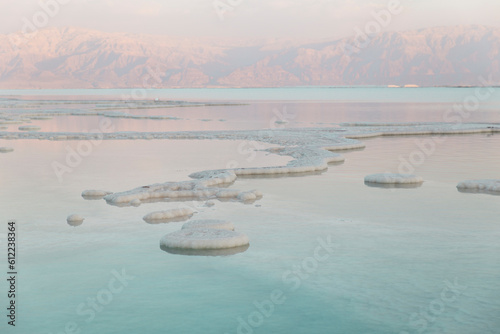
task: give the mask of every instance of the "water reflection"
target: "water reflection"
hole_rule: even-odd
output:
[[[83,224],[83,220],[79,221],[67,221],[67,224],[73,227],[77,227]]]
[[[369,187],[377,188],[394,189],[398,188],[407,189],[412,189],[421,187],[424,183],[416,183],[396,184],[387,184],[370,182],[364,181],[365,185]]]
[[[238,175],[238,179],[270,179],[287,178],[296,177],[313,176],[320,175],[327,171],[326,168],[325,170],[319,171],[304,172],[298,173],[276,174],[260,174],[242,175]],[[343,162],[341,163],[334,163],[337,164],[342,164]]]
[[[486,190],[476,189],[469,189],[457,188],[457,189],[460,193],[473,194],[484,194],[496,196],[500,196],[500,192]]]
[[[246,245],[232,248],[220,249],[192,249],[170,248],[166,247],[161,244],[160,249],[168,253],[177,255],[200,256],[229,256],[244,252],[248,249],[250,245],[248,244]]]

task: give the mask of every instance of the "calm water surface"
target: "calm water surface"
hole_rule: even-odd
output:
[[[258,189],[264,193],[263,199],[251,205],[218,201],[214,207],[204,207],[202,202],[154,203],[125,208],[112,207],[101,201],[84,201],[79,194],[87,188],[120,191],[157,182],[185,180],[190,172],[225,167],[229,162],[244,166],[282,165],[289,159],[258,152],[254,160],[242,153],[238,141],[105,141],[60,181],[50,164],[64,160],[67,146],[75,147],[78,143],[31,140],[0,141],[0,146],[12,146],[16,151],[0,155],[0,220],[17,219],[19,231],[18,333],[71,333],[68,328],[77,328],[82,333],[393,333],[500,333],[500,242],[500,196],[459,193],[454,186],[464,179],[500,178],[500,135],[447,136],[414,170],[426,180],[422,187],[410,189],[388,189],[367,187],[362,180],[368,174],[398,170],[400,163],[432,137],[373,138],[364,141],[367,149],[343,153],[347,161],[321,174],[299,177],[238,179],[232,188],[245,190]],[[116,130],[144,130],[151,131],[268,128],[276,108],[297,115],[284,126],[335,126],[344,121],[439,121],[445,106],[455,101],[434,101],[443,91],[436,88],[425,101],[375,101],[368,95],[357,98],[364,103],[326,102],[257,102],[245,106],[189,108],[145,111],[152,113],[183,113],[185,120],[171,121],[116,119]],[[198,211],[194,218],[230,219],[252,242],[247,252],[225,257],[183,256],[166,253],[158,247],[161,236],[179,229],[183,223],[146,224],[141,216],[153,211],[188,206]],[[67,116],[39,122],[43,131],[81,131],[98,123],[99,116],[79,117]],[[500,122],[499,112],[494,105],[482,105],[473,120]],[[111,280],[123,269],[130,278],[122,291],[106,295]],[[70,213],[80,213],[87,219],[78,227],[69,226],[65,220]],[[332,245],[319,262],[311,260],[317,248],[330,241]],[[270,306],[269,300],[280,291],[280,303]],[[105,301],[92,310],[91,301]],[[3,279],[0,290],[7,291]],[[3,244],[6,231],[0,231]],[[144,110],[126,112],[144,114]],[[347,91],[352,97],[360,93]],[[8,131],[18,128],[10,125]]]

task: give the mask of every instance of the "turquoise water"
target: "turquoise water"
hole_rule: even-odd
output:
[[[474,334],[500,332],[500,256],[499,196],[459,193],[454,186],[464,179],[499,178],[500,156],[500,135],[449,136],[414,171],[426,180],[422,187],[411,189],[387,189],[367,187],[362,180],[368,174],[397,170],[400,163],[419,147],[418,143],[432,137],[377,138],[364,140],[367,149],[343,153],[347,161],[319,175],[284,178],[239,178],[231,188],[246,190],[259,189],[264,193],[263,199],[253,204],[218,202],[211,208],[203,207],[201,202],[154,203],[124,208],[109,206],[103,201],[84,201],[79,194],[87,188],[120,191],[152,183],[187,179],[188,174],[199,170],[225,167],[228,162],[235,161],[241,166],[281,165],[288,159],[259,152],[250,162],[240,148],[241,141],[105,141],[59,182],[51,163],[65,158],[67,144],[73,147],[78,143],[31,140],[0,140],[0,146],[14,147],[14,152],[0,155],[0,220],[17,219],[19,231],[18,325],[14,331],[2,321],[0,330],[15,333],[312,333],[355,333],[366,334],[439,333]],[[165,234],[179,229],[183,223],[147,224],[141,219],[147,212],[185,206],[192,207],[199,211],[193,218],[229,219],[250,238],[250,248],[242,253],[225,257],[171,255],[159,249],[159,240]],[[320,105],[322,111],[309,119],[303,114],[304,122],[323,122],[380,120],[383,111],[358,108],[358,114],[341,117],[336,112],[343,105],[332,102]],[[414,112],[414,103],[403,106],[398,117],[420,121],[439,115],[441,110]],[[243,119],[258,118],[268,114],[269,103],[251,104],[257,114],[241,113]],[[81,213],[86,219],[81,226],[71,227],[64,221],[70,213]],[[314,110],[318,104],[288,102],[290,110]],[[498,110],[488,109],[478,113],[490,120],[500,122]],[[58,120],[57,126],[48,130],[77,129],[78,124]],[[193,110],[193,119],[201,118],[208,109]],[[156,126],[154,121],[130,127],[144,129]],[[258,121],[252,127],[266,127],[269,121]],[[94,122],[91,117],[81,117],[81,123]],[[397,115],[397,105],[390,104],[392,114]],[[129,279],[117,280],[123,270]],[[2,280],[0,291],[6,291],[6,283]],[[5,229],[0,235],[4,249]]]

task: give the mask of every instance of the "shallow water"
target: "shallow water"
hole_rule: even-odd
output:
[[[462,102],[465,97],[476,94],[476,87],[457,88],[447,87],[429,87],[396,89],[379,86],[353,87],[314,87],[252,88],[225,88],[161,89],[70,89],[14,90],[0,90],[0,95],[18,97],[23,96],[53,98],[81,96],[94,97],[119,98],[123,100],[146,99],[155,99],[207,101],[305,101],[335,101],[340,102],[345,101],[356,102],[391,102],[412,103],[425,101],[430,103],[451,102]],[[489,101],[498,103],[500,99],[498,92],[494,92],[494,96]],[[487,88],[481,88],[480,94],[484,94]]]
[[[40,105],[41,100],[30,100],[23,109],[33,113],[44,112],[57,112],[63,114],[48,120],[33,120],[22,125],[36,125],[41,127],[41,132],[82,132],[98,129],[103,116],[76,116],[70,114],[77,112],[108,112],[117,111],[135,116],[150,117],[142,119],[118,118],[108,118],[112,123],[114,131],[206,131],[271,129],[275,128],[330,127],[346,122],[452,122],[457,113],[452,111],[458,106],[463,106],[463,99],[468,96],[465,89],[457,91],[463,95],[455,96],[456,102],[444,100],[437,102],[419,101],[403,103],[399,101],[382,102],[377,100],[362,102],[326,101],[257,101],[240,103],[237,105],[191,106],[156,108],[135,108],[133,103],[130,108],[112,109],[116,103],[107,102],[105,110],[101,110],[98,102],[72,105],[70,109],[62,103],[66,97],[61,97],[57,104]],[[462,118],[462,122],[500,122],[500,102],[493,98],[479,104],[477,108],[467,113],[467,117]],[[22,124],[4,124],[10,132],[19,132],[18,128]],[[15,115],[19,108],[5,108],[0,109]],[[150,119],[158,116],[167,116],[173,119]]]
[[[59,181],[51,165],[55,161],[65,161],[68,146],[75,149],[78,141],[0,140],[0,146],[14,147],[14,152],[0,155],[0,211],[2,220],[17,219],[19,228],[19,331],[23,333],[62,333],[74,324],[82,333],[251,333],[498,333],[500,308],[500,260],[499,196],[459,193],[455,186],[460,180],[499,177],[500,157],[500,136],[495,135],[449,136],[433,148],[429,136],[384,137],[363,140],[366,149],[342,153],[346,158],[345,164],[331,165],[327,172],[303,177],[239,178],[231,188],[245,190],[260,189],[265,197],[254,203],[218,202],[210,208],[197,201],[143,204],[139,208],[108,206],[103,200],[85,201],[79,194],[87,188],[120,191],[157,182],[185,180],[191,172],[237,165],[242,167],[286,164],[288,158],[257,151],[255,157],[246,150],[251,144],[240,141],[104,141]],[[165,234],[179,229],[183,223],[148,224],[141,219],[148,212],[176,207],[191,207],[197,210],[196,219],[227,219],[250,238],[250,247],[244,252],[226,257],[173,255],[160,249],[159,240]],[[398,171],[403,161],[422,149],[422,143],[427,144],[423,160],[411,165],[426,181],[421,187],[412,189],[385,189],[365,186],[363,179],[367,174]],[[332,115],[338,107],[333,102],[310,120],[321,122],[388,120],[375,113],[368,119],[369,110],[343,118]],[[123,270],[133,277],[122,290],[109,296],[106,292],[114,271]],[[80,227],[69,226],[64,219],[71,213],[81,213],[86,219]],[[335,246],[321,253],[323,260],[312,260],[316,249],[329,238]],[[425,121],[418,112],[405,112],[403,107],[400,120]],[[106,302],[95,314],[86,305],[89,297]],[[317,104],[290,104],[292,109],[317,108]],[[280,303],[268,306],[277,289],[281,291]],[[260,115],[268,113],[268,104],[256,104],[255,109],[263,108]],[[71,122],[61,121],[57,129],[69,129]],[[442,293],[451,284],[455,293]],[[81,117],[82,122],[93,122],[92,117]],[[499,116],[497,112],[490,112],[492,119]],[[151,129],[148,124],[134,126]],[[3,281],[0,290],[7,289]]]

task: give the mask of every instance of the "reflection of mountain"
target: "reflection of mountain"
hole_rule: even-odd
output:
[[[68,28],[43,30],[28,38],[18,34],[0,35],[0,88],[43,88],[180,87],[204,87],[208,86],[243,87],[312,85],[387,85],[391,84],[448,85],[470,85],[481,84],[480,76],[486,77],[500,71],[500,29],[478,26],[459,26],[404,32],[386,32],[372,37],[367,46],[348,56],[344,50],[357,45],[353,37],[329,42],[291,46],[273,45],[269,43],[214,42],[171,38],[163,36],[105,33],[81,29]]]

